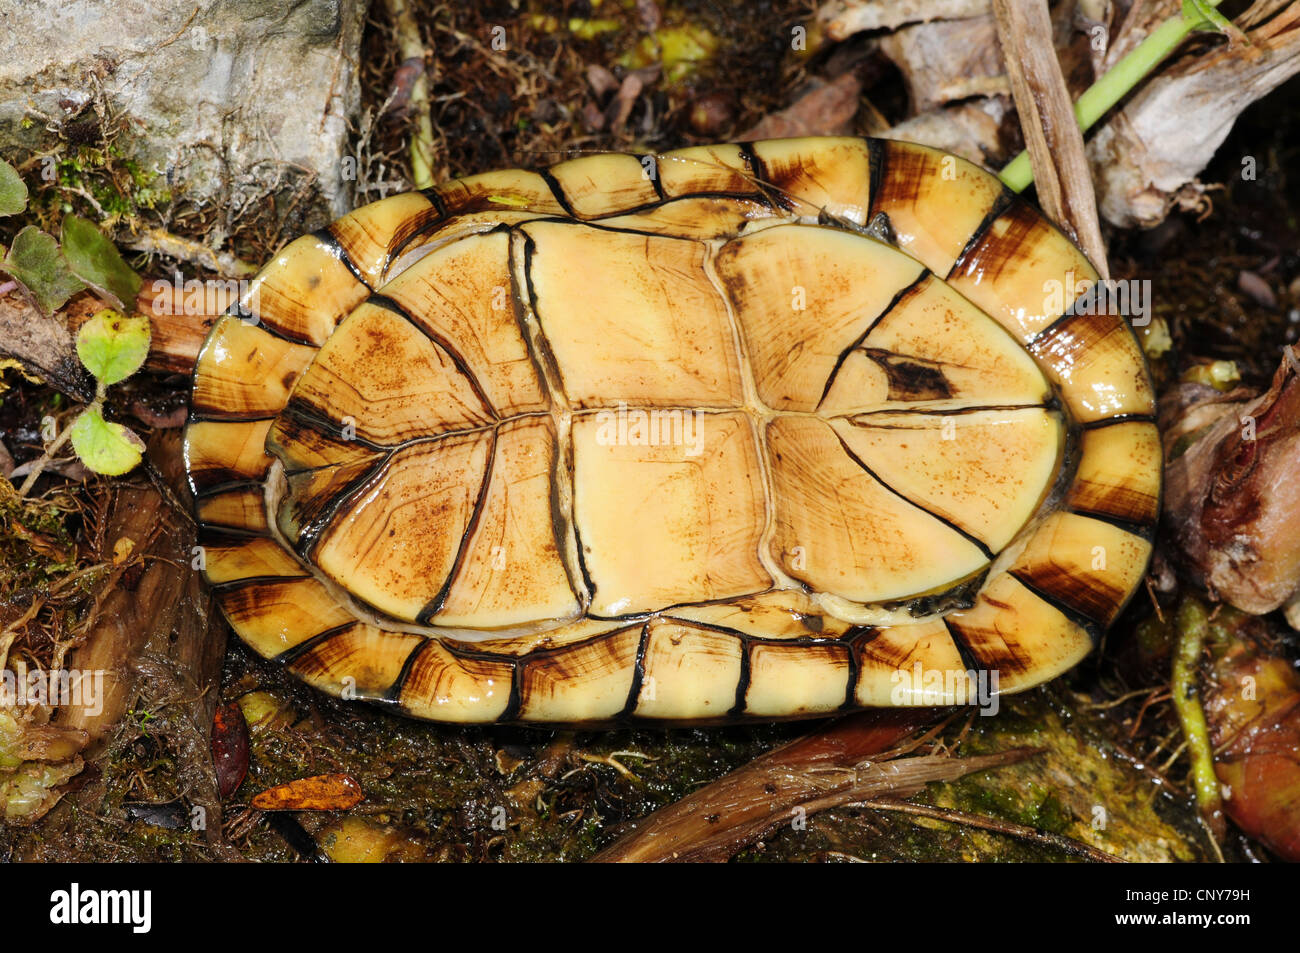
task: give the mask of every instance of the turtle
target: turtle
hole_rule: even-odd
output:
[[[1149,371],[1129,323],[1104,308],[1078,306],[1099,275],[1062,230],[977,164],[918,144],[870,138],[816,137],[695,146],[655,154],[585,153],[543,168],[489,172],[378,200],[284,246],[212,328],[197,359],[184,447],[204,576],[231,629],[254,651],[323,691],[439,722],[594,725],[715,723],[819,717],[859,708],[965,704],[1030,688],[1064,673],[1088,654],[1145,577],[1161,502],[1160,450]]]

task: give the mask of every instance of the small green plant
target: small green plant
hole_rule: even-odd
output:
[[[60,240],[32,225],[19,230],[0,262],[0,271],[9,276],[36,309],[48,317],[60,308],[75,294],[88,289],[112,307],[101,310],[79,329],[76,342],[77,356],[96,381],[96,397],[64,431],[55,436],[22,485],[18,495],[25,496],[45,466],[69,439],[85,467],[104,475],[125,474],[141,462],[144,445],[138,436],[122,425],[105,420],[103,410],[107,388],[134,374],[143,365],[151,342],[148,317],[127,317],[143,282],[126,263],[114,245],[93,223],[69,213],[62,221]],[[12,166],[0,159],[0,216],[14,216],[27,208],[28,191],[20,175]]]

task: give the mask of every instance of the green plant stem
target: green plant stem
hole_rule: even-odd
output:
[[[1158,27],[1133,50],[1110,69],[1080,96],[1073,107],[1080,130],[1086,132],[1121,99],[1138,84],[1179,46],[1188,34],[1213,22],[1209,17],[1202,15],[1189,18],[1185,10]],[[1023,151],[1001,170],[999,177],[1011,191],[1022,192],[1034,179],[1027,151]],[[1203,7],[1215,8],[1222,0],[1201,0]]]
[[[1209,630],[1208,618],[1205,608],[1195,599],[1186,596],[1179,608],[1176,620],[1176,638],[1171,687],[1172,701],[1182,728],[1192,766],[1192,779],[1198,805],[1213,831],[1222,827],[1222,797],[1219,782],[1214,769],[1213,749],[1210,741],[1208,727],[1200,698],[1198,671],[1201,655]]]

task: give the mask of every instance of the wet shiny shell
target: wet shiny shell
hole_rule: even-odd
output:
[[[387,703],[415,717],[460,722],[714,721],[812,716],[863,706],[968,703],[983,687],[1016,692],[1055,677],[1082,659],[1138,586],[1149,558],[1161,487],[1151,388],[1141,353],[1121,316],[1066,312],[1096,272],[1061,232],[987,173],[958,158],[906,143],[843,138],[786,140],[690,148],[655,156],[587,155],[542,170],[489,173],[377,202],[287,246],[259,275],[237,309],[216,324],[198,360],[186,446],[208,580],[231,626],[249,646],[327,692]]]

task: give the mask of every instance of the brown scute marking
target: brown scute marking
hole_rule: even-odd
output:
[[[1038,525],[1009,570],[1018,579],[1042,597],[1062,608],[1105,626],[1110,625],[1141,579],[1151,552],[1151,544],[1146,540],[1112,523],[1061,510],[1049,516]]]
[[[1025,242],[1031,240],[1035,231],[1043,226],[1040,214],[1025,201],[1015,201],[998,218],[1006,223],[1005,231],[1000,234],[992,228],[986,228],[983,234],[970,249],[963,253],[950,274],[950,280],[960,274],[983,281],[997,282],[1008,264],[1021,257]]]
[[[507,659],[464,655],[450,651],[441,640],[430,639],[412,658],[394,698],[409,715],[435,721],[481,723],[494,721],[502,717],[510,703],[515,670],[514,663]]]
[[[398,679],[410,654],[424,642],[424,637],[415,634],[391,632],[367,625],[356,624],[294,652],[286,666],[306,682],[334,694],[348,687],[361,699],[383,699]]]
[[[877,348],[862,348],[863,352],[885,370],[889,380],[889,400],[916,401],[945,399],[953,396],[953,392],[940,366],[915,358],[898,355]]]
[[[186,429],[185,452],[191,489],[197,495],[221,485],[247,480],[261,480],[273,460],[264,451],[266,437],[271,420],[244,422],[195,421]]]
[[[197,540],[205,553],[204,577],[212,586],[231,586],[253,579],[284,579],[305,578],[309,572],[277,541],[267,537],[230,535],[204,529]]]
[[[1154,395],[1140,348],[1126,321],[1119,316],[1107,314],[1079,314],[1063,317],[1031,342],[1028,349],[1060,390],[1062,399],[1076,420],[1086,425],[1106,418],[1124,415],[1152,415],[1155,409]]]
[[[377,453],[373,457],[335,466],[330,466],[287,474],[288,490],[281,501],[277,517],[277,523],[285,537],[297,546],[299,553],[307,557],[321,530],[334,516],[337,510],[373,473],[380,464],[380,457]]]
[[[1076,511],[1144,526],[1153,526],[1159,517],[1161,450],[1159,434],[1154,423],[1137,420],[1125,420],[1108,426],[1082,431],[1080,461],[1065,504]]]
[[[264,658],[275,658],[324,632],[355,623],[353,615],[337,602],[321,582],[312,577],[289,580],[256,580],[215,591],[215,598],[233,629],[247,645]]]
[[[520,719],[526,721],[556,721],[597,720],[613,718],[624,710],[632,685],[643,625],[637,624],[622,628],[579,644],[538,652],[523,659],[520,677]]]

